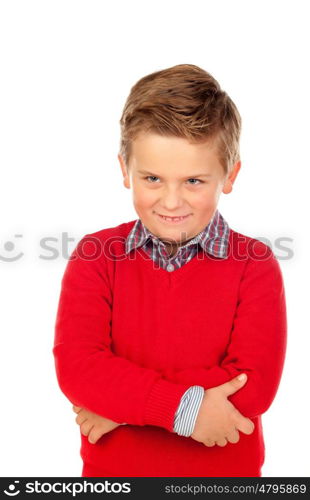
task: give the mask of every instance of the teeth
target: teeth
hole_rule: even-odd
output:
[[[161,217],[168,221],[179,221],[184,219],[187,217],[165,217],[161,215]]]

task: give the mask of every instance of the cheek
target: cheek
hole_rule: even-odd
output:
[[[155,197],[153,193],[151,191],[143,190],[137,190],[133,192],[133,196],[135,205],[140,207],[141,208],[147,208],[151,206],[152,206],[155,201]]]
[[[212,191],[206,191],[208,192],[199,193],[199,195],[195,196],[195,198],[193,201],[194,206],[198,209],[204,210],[205,211],[209,209],[212,210],[214,206],[215,206],[217,202],[216,193]]]

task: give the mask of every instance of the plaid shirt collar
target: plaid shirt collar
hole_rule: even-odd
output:
[[[194,244],[199,243],[203,250],[207,253],[209,253],[216,257],[223,258],[227,257],[229,234],[230,229],[227,223],[218,210],[216,210],[210,222],[201,232],[180,248],[187,247]],[[164,243],[157,237],[151,233],[139,218],[136,221],[126,240],[126,247],[125,254],[129,253],[132,249],[137,248],[146,244],[151,239],[164,246]]]

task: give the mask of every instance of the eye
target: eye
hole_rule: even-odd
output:
[[[157,179],[159,178],[155,176],[148,176],[146,177],[144,178],[146,179],[150,179],[148,178]]]
[[[204,182],[198,179],[187,179],[190,180],[198,181],[198,183],[202,183]],[[190,184],[197,185],[197,184],[190,183]]]
[[[189,182],[191,183],[189,184],[196,185],[201,184],[205,182],[198,179],[192,178],[191,178],[187,180],[192,181],[198,181],[194,183]],[[159,179],[159,178],[155,176],[150,175],[143,178],[147,180],[151,179],[153,179],[148,182],[152,183],[156,183],[152,181],[155,179]]]

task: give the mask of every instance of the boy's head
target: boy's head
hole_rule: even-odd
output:
[[[123,174],[125,187],[133,189],[133,200],[136,212],[142,221],[151,232],[161,239],[176,247],[197,235],[210,221],[216,209],[221,192],[229,193],[240,168],[239,143],[241,128],[241,119],[236,106],[211,75],[197,66],[182,64],[143,77],[132,88],[126,102],[120,122],[121,126],[121,138],[120,151],[118,156]],[[164,219],[161,215],[173,217],[186,216],[183,220],[175,221]]]

